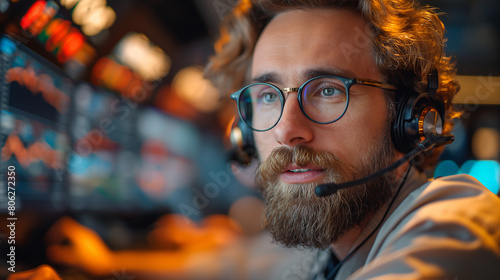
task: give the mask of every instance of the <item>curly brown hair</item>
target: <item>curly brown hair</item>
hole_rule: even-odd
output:
[[[403,92],[422,92],[426,90],[427,73],[435,69],[439,72],[439,86],[437,93],[445,103],[445,118],[444,133],[449,133],[453,126],[452,119],[458,116],[452,105],[452,100],[460,88],[454,77],[456,72],[455,65],[450,58],[444,54],[444,45],[446,41],[444,37],[445,29],[435,8],[428,6],[421,6],[410,0],[241,0],[222,23],[220,39],[215,44],[215,54],[210,60],[205,69],[205,76],[225,95],[242,87],[249,81],[252,57],[255,45],[263,29],[276,14],[287,10],[311,8],[334,8],[352,11],[365,19],[374,35],[370,43],[375,63],[387,82],[395,85]],[[439,148],[428,157],[420,169],[434,165],[443,148]],[[389,108],[394,108],[392,103]]]

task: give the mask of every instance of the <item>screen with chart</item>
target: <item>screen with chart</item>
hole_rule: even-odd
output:
[[[201,146],[202,135],[194,125],[166,114],[160,110],[137,104],[105,89],[82,81],[75,81],[66,76],[63,71],[48,62],[26,47],[5,35],[0,41],[1,69],[0,78],[1,88],[0,129],[2,145],[1,155],[2,181],[6,182],[6,172],[11,165],[16,171],[16,204],[20,209],[42,211],[48,210],[82,212],[131,213],[141,211],[167,211],[182,198],[191,200],[191,188],[197,183],[198,161],[197,151]],[[1,203],[3,212],[8,203]]]
[[[192,124],[175,118],[153,108],[143,108],[138,111],[137,124],[137,151],[138,159],[134,174],[133,182],[144,203],[143,207],[172,208],[178,208],[178,205],[187,194],[190,200],[192,195],[191,188],[195,185],[200,167],[198,150],[200,149],[201,139],[200,133]]]
[[[0,129],[2,145],[1,156],[1,169],[6,170],[10,167],[16,169],[16,205],[21,209],[40,209],[61,209],[65,207],[66,159],[66,153],[70,143],[70,139],[67,132],[69,107],[73,86],[73,82],[61,71],[24,46],[4,35],[0,40],[1,69],[0,74],[1,92]],[[2,180],[5,180],[5,172],[2,172]]]
[[[75,87],[73,112],[70,131],[72,146],[68,168],[70,209],[74,211],[83,211],[115,213],[146,211],[170,211],[173,202],[178,200],[179,190],[189,193],[196,177],[196,164],[192,155],[199,139],[196,129],[186,122],[170,117],[156,109],[140,107],[136,104],[128,103],[125,99],[109,93],[102,89],[86,84],[81,84]]]
[[[72,146],[69,157],[71,161],[68,165],[69,181],[69,193],[70,209],[77,211],[126,211],[134,209],[135,201],[131,181],[133,177],[132,171],[138,156],[132,151],[135,146],[135,131],[136,105],[98,87],[85,83],[75,86],[72,110],[70,133],[72,141]]]

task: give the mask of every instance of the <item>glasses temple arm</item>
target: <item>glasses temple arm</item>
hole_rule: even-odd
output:
[[[356,83],[362,85],[370,86],[384,89],[389,90],[397,90],[397,87],[393,85],[373,80],[367,79],[356,79]]]

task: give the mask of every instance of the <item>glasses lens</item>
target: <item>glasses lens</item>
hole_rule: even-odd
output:
[[[319,123],[330,123],[335,121],[342,117],[346,110],[348,103],[347,89],[342,81],[336,78],[330,77],[322,77],[310,81],[306,84],[304,86],[302,94],[302,104],[304,112],[308,117]]]
[[[270,85],[262,84],[254,84],[245,88],[241,93],[238,106],[242,118],[248,126],[255,130],[267,130],[274,126],[279,120],[281,113],[283,99],[279,91]]]

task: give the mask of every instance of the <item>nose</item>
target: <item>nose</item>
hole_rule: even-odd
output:
[[[299,103],[297,99],[293,98],[293,94],[289,94],[286,100],[281,118],[278,124],[273,129],[274,137],[279,144],[292,147],[310,142],[313,138],[313,129],[312,131],[313,124],[301,111]]]

